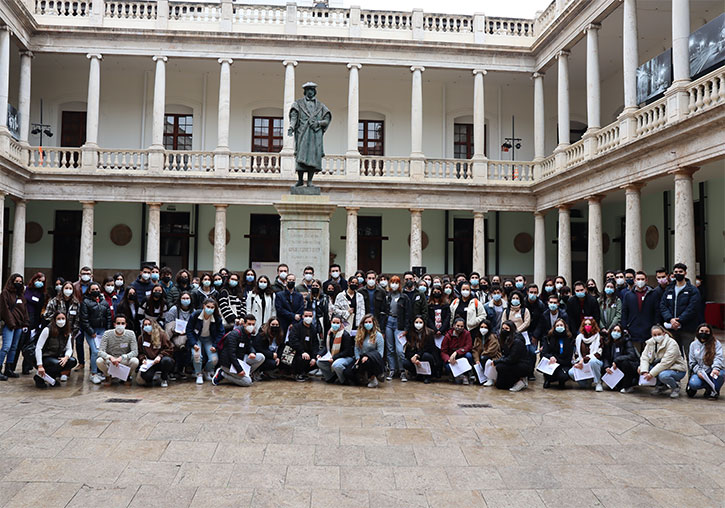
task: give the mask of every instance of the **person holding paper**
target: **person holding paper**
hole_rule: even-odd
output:
[[[404,350],[400,340],[400,336],[405,336],[409,327],[411,317],[408,314],[408,309],[411,308],[408,296],[405,295],[401,287],[401,280],[399,276],[395,275],[389,279],[389,290],[386,296],[386,306],[388,309],[388,316],[385,328],[385,345],[388,373],[400,372],[401,381],[405,375],[404,362]]]
[[[301,321],[291,326],[288,337],[288,344],[295,351],[295,355],[292,365],[292,370],[295,376],[296,381],[304,382],[309,380],[308,372],[317,369],[316,362],[317,354],[320,348],[319,332],[317,324],[314,321],[314,311],[311,309],[304,309]]]
[[[406,343],[404,349],[405,358],[403,362],[404,368],[413,379],[422,380],[425,384],[429,384],[433,376],[439,376],[441,365],[441,356],[435,344],[435,332],[426,325],[422,316],[416,316],[413,322],[412,328],[408,331]],[[418,374],[416,367],[422,362],[428,362],[431,370],[431,374]]]
[[[207,298],[200,309],[193,312],[186,326],[187,345],[191,350],[194,369],[196,377],[196,384],[203,384],[204,380],[202,373],[202,358],[206,356],[206,362],[204,366],[204,371],[207,379],[211,381],[211,375],[218,361],[216,346],[223,336],[224,332],[223,324],[216,300],[212,298]]]
[[[138,350],[138,345],[135,333],[131,330],[127,328],[127,321],[125,316],[118,314],[114,320],[115,328],[104,332],[101,338],[96,365],[106,380],[110,382],[108,375],[108,370],[110,365],[118,366],[120,364],[124,365],[130,368],[132,373],[139,367]],[[95,384],[100,384],[102,378],[98,376],[90,380]],[[94,287],[92,283],[90,290]]]
[[[33,377],[37,388],[47,388],[47,378],[55,379],[59,377],[62,372],[71,370],[77,363],[76,359],[72,357],[73,348],[72,339],[72,327],[68,322],[66,314],[59,311],[53,318],[48,326],[42,330],[37,341],[35,351],[35,357],[37,368],[37,374]],[[51,386],[60,386],[57,381]]]
[[[466,323],[462,317],[458,317],[454,319],[453,327],[446,334],[441,345],[441,351],[440,356],[444,363],[447,372],[452,376],[451,366],[455,364],[460,358],[466,358],[471,366],[473,363],[473,357],[471,352],[472,346],[472,340],[471,335],[466,328]],[[454,383],[468,385],[469,379],[467,374],[463,373],[454,378]]]
[[[151,386],[156,372],[160,372],[161,378],[161,387],[168,387],[168,382],[169,374],[173,371],[175,366],[173,358],[174,348],[165,331],[163,331],[157,322],[147,317],[142,321],[142,332],[138,337],[139,364],[141,365],[137,378],[137,384]]]
[[[374,388],[379,386],[378,376],[381,376],[384,370],[383,353],[384,340],[377,323],[372,314],[368,314],[363,317],[361,328],[355,336],[355,362],[345,370],[345,379],[356,379],[359,384],[367,383],[368,388]]]
[[[569,378],[568,372],[572,365],[572,359],[574,354],[575,342],[569,329],[567,320],[561,316],[555,321],[553,326],[543,340],[541,355],[541,359],[547,359],[550,364],[557,364],[558,366],[552,374],[544,374],[544,382],[543,387],[546,389],[550,388],[553,381],[558,382],[558,389],[564,389]]]
[[[573,365],[569,370],[569,375],[572,380],[576,380],[574,369],[582,370],[587,363],[590,368],[593,376],[592,380],[588,379],[577,381],[580,387],[587,388],[593,380],[595,386],[595,391],[602,392],[603,388],[601,381],[601,375],[602,363],[601,359],[602,353],[601,340],[599,332],[599,328],[595,317],[587,316],[581,322],[575,342]]]
[[[251,314],[247,314],[244,318],[243,325],[236,325],[224,338],[224,343],[221,349],[220,366],[212,379],[212,384],[217,386],[225,379],[238,386],[249,387],[253,382],[253,374],[265,361],[264,355],[257,352],[254,346],[256,335],[254,331],[256,327],[256,318]]]
[[[721,373],[724,363],[722,346],[713,334],[712,327],[705,322],[697,326],[696,339],[690,346],[688,361],[691,374],[686,391],[687,395],[691,398],[695,396],[698,390],[704,389],[704,398],[717,399],[725,378]]]
[[[645,342],[645,346],[640,358],[638,372],[647,382],[656,378],[656,385],[652,395],[659,395],[664,393],[670,388],[670,398],[679,398],[680,389],[679,382],[685,377],[687,366],[680,352],[679,345],[668,331],[659,325],[654,325],[651,329],[651,338]]]
[[[186,326],[193,312],[191,292],[188,290],[181,290],[178,295],[177,303],[171,307],[164,317],[166,323],[165,330],[174,347],[173,358],[175,365],[175,376],[182,379],[186,379],[185,371],[187,367],[191,367],[191,356],[189,348],[187,346]]]
[[[99,350],[99,339],[111,326],[111,313],[110,308],[106,301],[101,295],[101,285],[96,282],[92,282],[89,286],[84,296],[80,309],[80,325],[85,335],[85,338],[90,350],[90,379],[92,383],[98,384],[105,378],[99,372],[98,368]],[[132,340],[135,344],[135,335]]]
[[[523,337],[517,332],[515,323],[511,321],[504,321],[501,325],[501,329],[499,335],[502,357],[493,361],[497,374],[497,378],[494,385],[499,389],[507,389],[513,392],[518,392],[528,387],[527,377],[530,369],[528,352]]]
[[[257,352],[264,355],[265,359],[264,363],[258,369],[266,379],[275,379],[276,375],[272,372],[286,367],[280,360],[279,356],[283,350],[285,345],[285,334],[282,332],[280,322],[276,317],[271,317],[259,330],[253,342],[254,347]]]
[[[490,330],[498,335],[503,321],[503,311],[507,308],[507,304],[503,297],[503,289],[498,285],[492,285],[490,292],[490,300],[484,306],[488,320],[491,324]]]
[[[140,327],[141,329],[143,320],[147,318],[157,322],[163,327],[165,323],[164,318],[165,315],[168,311],[168,307],[165,300],[165,293],[163,287],[160,283],[156,283],[152,288],[151,292],[147,299],[141,304],[137,318],[139,319]]]
[[[59,312],[62,312],[66,317],[67,324],[71,332],[71,340],[81,335],[80,328],[80,302],[75,298],[74,294],[73,283],[69,281],[65,281],[61,283],[61,289],[54,297],[50,299],[47,305],[43,316],[45,321],[50,323]],[[61,375],[61,382],[67,381],[70,369],[64,369]]]
[[[605,372],[611,375],[614,371],[619,370],[625,375],[612,389],[619,389],[621,393],[631,393],[638,381],[637,368],[640,360],[639,355],[629,336],[623,329],[622,324],[616,324],[610,328],[608,336],[603,338],[603,348],[602,361]],[[626,294],[632,294],[631,291]]]
[[[536,355],[536,344],[532,342],[529,333],[529,328],[531,324],[531,313],[524,303],[524,298],[523,293],[517,289],[510,293],[509,300],[509,305],[503,314],[503,319],[513,321],[516,325],[516,332],[523,336],[529,355],[530,371],[528,375],[528,381],[534,380],[534,370]]]
[[[330,325],[330,329],[326,336],[320,351],[317,357],[317,364],[324,378],[327,383],[334,383],[337,379],[340,384],[345,384],[345,380],[344,373],[345,369],[355,361],[354,354],[354,340],[344,328],[340,316],[334,316],[331,321]]]
[[[480,323],[479,329],[479,333],[473,341],[472,354],[474,364],[480,364],[483,368],[489,360],[498,360],[501,356],[501,351],[498,336],[490,330],[491,325],[487,318]],[[493,386],[494,380],[486,380],[483,386]]]

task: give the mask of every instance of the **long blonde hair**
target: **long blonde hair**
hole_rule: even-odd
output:
[[[155,349],[159,349],[161,346],[161,339],[160,335],[161,331],[161,328],[156,321],[149,318],[145,318],[144,321],[148,320],[152,326],[152,330],[149,335],[151,339],[151,346]]]
[[[375,344],[376,340],[377,333],[379,333],[379,327],[378,323],[373,314],[366,314],[363,318],[361,322],[363,328],[358,328],[355,339],[355,342],[358,347],[362,347],[364,341],[369,335],[371,344]],[[372,329],[369,331],[364,328],[364,324],[368,319],[372,319],[373,325]]]

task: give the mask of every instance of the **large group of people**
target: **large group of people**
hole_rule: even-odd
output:
[[[174,275],[170,269],[145,262],[135,280],[128,284],[121,272],[95,281],[91,267],[82,267],[77,281],[49,280],[38,272],[26,284],[21,274],[11,274],[0,294],[0,316],[2,320],[1,381],[19,377],[18,364],[22,354],[21,373],[32,376],[38,388],[61,386],[75,370],[82,377],[87,369],[92,384],[131,381],[150,387],[185,380],[250,386],[256,381],[286,378],[303,382],[319,375],[325,382],[373,387],[396,378],[430,383],[437,380],[489,386],[517,392],[527,388],[537,370],[543,373],[543,388],[565,388],[569,383],[600,392],[607,388],[629,394],[641,385],[654,386],[653,393],[679,397],[681,381],[687,376],[686,393],[691,397],[701,390],[706,398],[716,399],[723,383],[723,352],[711,326],[704,322],[704,304],[697,286],[687,278],[687,267],[680,263],[656,271],[656,285],[649,286],[646,272],[629,270],[607,272],[601,288],[596,280],[568,282],[561,276],[546,279],[541,288],[521,275],[510,278],[473,273],[444,276],[406,272],[401,276],[359,271],[344,278],[340,266],[333,263],[324,283],[308,265],[298,279],[283,263],[272,278],[249,269],[239,274],[225,269],[196,276],[184,268]]]

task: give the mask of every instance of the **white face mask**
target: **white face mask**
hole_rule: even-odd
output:
[[[64,296],[69,297],[73,294],[73,290],[71,289],[64,289],[63,292]]]
[[[392,283],[391,282],[390,287],[392,291],[397,291],[399,289],[400,285],[397,283]]]
[[[259,282],[259,287],[261,290],[265,290],[268,286],[266,282]]]
[[[641,289],[645,287],[646,281],[642,280],[638,280],[636,281],[635,282],[636,286]]]
[[[381,280],[379,283],[379,284],[382,288],[386,288],[388,286],[388,282],[385,280]]]
[[[141,277],[144,281],[148,281],[150,279],[151,275],[150,273],[143,273],[142,272]]]
[[[414,325],[414,327],[417,329],[415,330],[420,330],[424,327],[424,323],[420,322],[416,322]]]
[[[305,274],[304,275],[304,279],[309,282],[310,281],[313,279],[313,274],[307,273]]]
[[[480,328],[481,335],[484,336],[488,333],[488,329],[486,328]]]
[[[244,329],[248,332],[246,333],[252,334],[254,331],[255,327],[252,325],[248,325],[244,327],[246,328]]]
[[[124,285],[124,281],[119,279],[120,280],[116,280],[114,283],[116,287],[122,287]]]
[[[80,278],[82,282],[88,282],[91,280],[91,276],[87,274],[82,274]]]
[[[340,272],[338,271],[335,271],[331,272],[331,277],[334,279],[338,279],[340,276]]]
[[[126,328],[126,326],[124,325],[116,325],[115,328],[116,333],[120,335],[124,333]]]
[[[286,280],[288,273],[286,271],[282,271],[281,273],[280,271],[279,278],[281,280],[286,281]]]
[[[105,291],[108,293],[112,293],[114,291],[115,287],[116,286],[107,285],[109,286],[105,286]]]
[[[373,279],[368,279],[366,283],[367,283],[367,286],[371,288],[375,286],[375,280]]]
[[[312,317],[306,316],[308,317],[304,317],[303,320],[305,324],[310,325],[312,323],[313,319]]]
[[[59,319],[55,321],[58,328],[62,328],[65,326],[66,322],[67,321],[63,319]]]
[[[462,290],[461,292],[461,296],[465,298],[468,298],[470,296],[471,292],[468,290]]]

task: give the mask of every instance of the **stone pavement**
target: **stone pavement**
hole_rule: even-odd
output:
[[[540,381],[518,394],[474,386],[388,382],[378,389],[329,386],[318,380],[308,383],[281,381],[256,383],[250,388],[172,383],[168,389],[117,386],[96,388],[74,375],[66,387],[39,391],[29,377],[0,383],[0,507],[184,507],[188,506],[321,507],[544,507],[724,507],[725,409],[724,401],[654,398],[645,392],[628,395],[577,390],[543,391]],[[111,397],[141,399],[137,404],[108,402]],[[464,407],[471,404],[491,405],[484,407]]]

